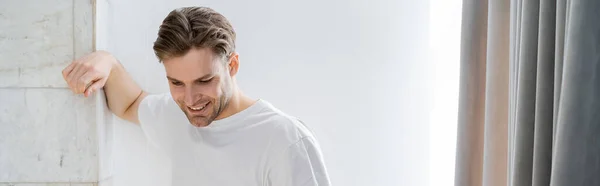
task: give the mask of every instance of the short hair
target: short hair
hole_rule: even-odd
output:
[[[209,48],[218,56],[223,58],[228,57],[234,52],[236,35],[234,30],[231,24],[223,15],[208,7],[183,7],[171,11],[159,27],[158,36],[154,44],[153,49],[160,62],[175,57],[180,57],[186,54],[191,48]]]

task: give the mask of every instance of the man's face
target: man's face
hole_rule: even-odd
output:
[[[229,72],[228,65],[224,63],[222,59],[216,55],[208,48],[192,49],[182,57],[176,57],[163,61],[169,83],[170,91],[173,98],[178,105],[185,114],[191,124],[197,127],[203,127],[208,126],[211,122],[217,118],[227,105],[232,94],[232,78]]]

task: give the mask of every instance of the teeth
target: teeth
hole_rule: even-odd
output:
[[[195,108],[191,107],[189,107],[190,109],[195,111],[202,110],[208,103],[200,107]]]

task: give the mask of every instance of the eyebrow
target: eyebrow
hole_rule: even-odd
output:
[[[203,76],[194,80],[195,81],[201,81],[205,79],[209,78],[213,76],[213,74],[207,74]],[[181,81],[171,77],[167,76],[165,77],[171,81],[177,81],[181,82]]]

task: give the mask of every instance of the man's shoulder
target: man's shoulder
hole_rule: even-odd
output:
[[[151,94],[148,94],[147,96],[142,99],[142,103],[153,104],[165,104],[172,100],[171,94],[169,93],[155,93]]]
[[[280,110],[271,104],[263,100],[264,108],[259,115],[264,124],[268,126],[270,135],[278,140],[282,142],[289,143],[294,143],[304,138],[313,136],[312,130],[299,118],[288,114]]]
[[[149,94],[141,100],[141,105],[152,109],[165,109],[165,107],[174,105],[175,104],[173,99],[172,98],[170,93],[160,93],[156,94]]]
[[[138,114],[141,123],[144,122],[148,123],[149,122],[154,122],[161,121],[164,119],[171,119],[175,116],[179,116],[180,113],[176,112],[178,107],[172,98],[170,93],[162,93],[158,94],[149,94],[142,99],[138,108]]]

